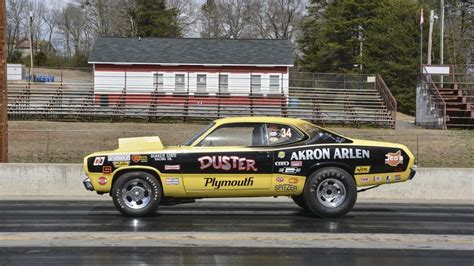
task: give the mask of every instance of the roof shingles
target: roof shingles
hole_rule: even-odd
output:
[[[290,40],[242,39],[210,39],[188,38],[100,38],[95,41],[94,46],[89,56],[89,63],[122,63],[157,64],[228,65],[272,65],[293,66],[292,46]]]

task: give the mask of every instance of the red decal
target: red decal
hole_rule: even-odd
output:
[[[242,158],[237,156],[204,156],[197,159],[199,160],[201,170],[211,167],[215,169],[228,171],[232,169],[236,169],[240,171],[257,171],[256,165],[253,159]]]
[[[103,185],[107,184],[107,179],[104,177],[99,177],[98,180],[99,185]]]
[[[112,167],[110,166],[104,166],[103,169],[103,174],[110,174],[112,171]]]
[[[284,180],[284,178],[282,177],[276,177],[276,181],[279,182],[283,182]]]

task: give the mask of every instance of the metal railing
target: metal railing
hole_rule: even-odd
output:
[[[95,120],[106,119],[117,120],[130,118],[151,121],[171,119],[180,119],[184,120],[201,119],[207,120],[221,117],[266,115],[303,118],[317,123],[326,124],[336,123],[343,124],[372,124],[384,127],[394,127],[396,110],[396,102],[380,76],[373,76],[374,80],[368,80],[369,75],[357,75],[353,77],[346,75],[312,74],[311,84],[303,77],[298,77],[292,72],[289,81],[282,78],[277,86],[271,85],[271,80],[261,79],[259,85],[251,84],[250,78],[240,78],[235,85],[228,85],[223,91],[217,78],[208,78],[204,93],[191,85],[198,81],[188,77],[184,88],[173,87],[174,80],[162,80],[158,83],[142,83],[140,79],[146,80],[150,76],[128,75],[128,79],[114,84],[114,76],[110,76],[110,82],[106,84],[95,84],[88,82],[58,82],[48,83],[26,82],[8,82],[9,118],[15,120],[35,119],[56,120]],[[70,80],[66,77],[62,79]]]

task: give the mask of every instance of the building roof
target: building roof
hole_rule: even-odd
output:
[[[214,39],[192,38],[98,38],[95,43],[89,57],[89,63],[101,64],[157,64],[164,65],[168,64],[195,65],[252,65],[293,66],[292,47],[290,40],[256,39]]]

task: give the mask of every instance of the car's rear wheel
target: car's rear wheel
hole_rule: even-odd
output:
[[[303,195],[299,195],[297,196],[291,196],[292,200],[300,207],[304,209],[308,209],[306,205],[305,200]]]
[[[156,177],[149,173],[140,171],[135,171],[126,173],[118,177],[112,188],[111,195],[116,208],[123,214],[130,217],[139,217],[152,215],[156,210],[162,198],[162,188],[161,184]]]
[[[308,210],[321,217],[330,217],[335,218],[345,216],[353,207],[357,198],[357,190],[355,182],[351,175],[348,172],[336,167],[327,167],[314,172],[309,178],[304,190],[304,196],[306,205]]]

